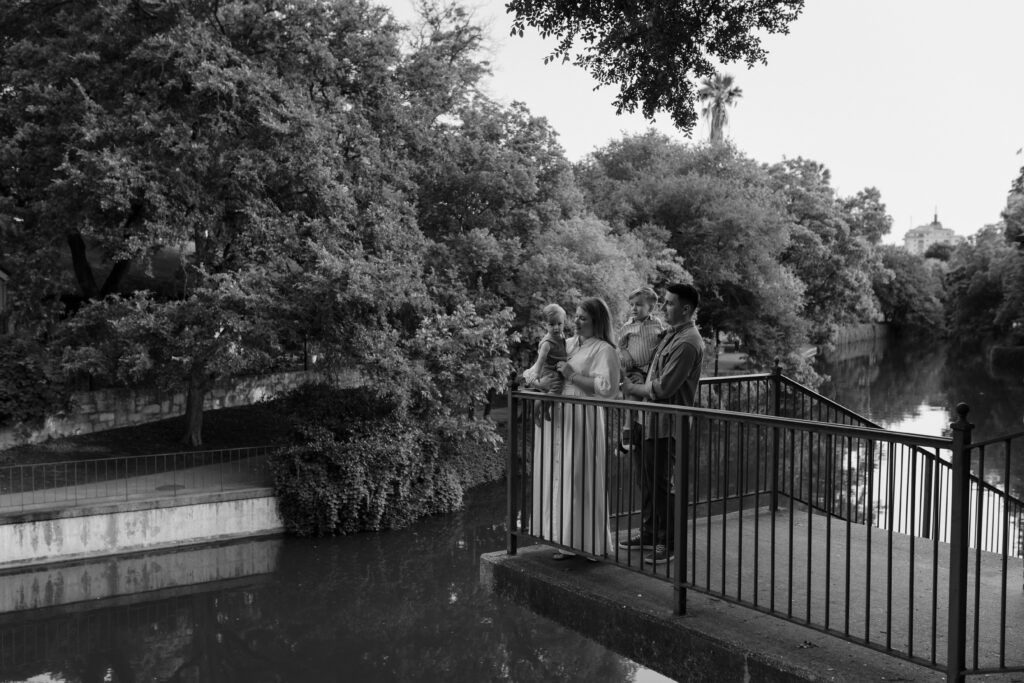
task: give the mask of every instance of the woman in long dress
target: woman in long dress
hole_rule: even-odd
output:
[[[560,403],[551,413],[551,420],[545,418],[534,434],[533,520],[531,532],[547,540],[597,556],[606,556],[609,540],[606,498],[606,447],[605,408]],[[580,303],[574,316],[578,335],[567,340],[568,360],[558,367],[566,380],[563,395],[611,399],[618,394],[620,364],[612,336],[610,311],[604,301],[597,298],[589,298]],[[571,558],[572,552],[562,551],[555,554],[555,559]]]

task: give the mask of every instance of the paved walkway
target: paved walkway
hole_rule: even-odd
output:
[[[772,513],[767,507],[689,522],[689,555],[685,558],[687,582],[705,593],[783,615],[795,622],[826,629],[875,648],[899,652],[927,662],[945,662],[947,650],[949,544],[897,534],[859,524],[850,524],[806,511]],[[970,667],[1024,666],[1024,590],[1021,558],[1008,558],[1005,588],[1001,555],[971,552],[969,564],[967,633],[967,662]],[[603,564],[616,565],[646,575],[671,580],[671,565],[644,565],[641,554],[614,548]],[[613,536],[619,540],[628,537],[629,519],[625,517],[617,530],[613,519]]]

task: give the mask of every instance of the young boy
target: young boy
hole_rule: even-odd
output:
[[[564,379],[557,369],[558,362],[567,361],[567,356],[564,332],[566,314],[563,308],[557,304],[552,303],[542,309],[543,318],[548,330],[538,345],[538,358],[534,365],[523,373],[527,388],[553,393],[561,393],[564,383]]]
[[[653,307],[658,303],[658,296],[651,287],[641,287],[630,294],[628,299],[632,315],[619,330],[618,347],[622,372],[633,383],[645,383],[648,369],[666,326],[661,320],[651,315]]]
[[[620,329],[618,340],[618,348],[623,378],[633,383],[642,384],[646,381],[648,369],[663,334],[667,326],[659,319],[650,314],[658,301],[657,295],[651,287],[642,287],[630,293],[629,300],[632,315]],[[638,443],[642,435],[626,425],[622,430],[620,441],[620,448],[625,451],[631,451]]]

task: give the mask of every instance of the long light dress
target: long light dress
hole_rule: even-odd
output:
[[[534,432],[533,465],[533,506],[531,533],[546,540],[598,556],[606,555],[610,543],[606,501],[606,455],[605,408],[564,404],[542,412],[545,418]],[[568,363],[575,372],[594,379],[595,392],[586,392],[570,381],[566,381],[563,395],[614,398],[618,393],[620,365],[616,349],[605,341],[594,338],[573,337],[567,340]]]

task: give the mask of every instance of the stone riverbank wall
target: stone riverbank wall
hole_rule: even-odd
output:
[[[20,426],[0,430],[0,450],[27,443],[36,443],[51,439],[137,425],[184,415],[185,409],[186,393],[168,393],[150,389],[108,389],[95,391],[77,392],[72,397],[72,408],[67,414],[47,417],[41,427],[31,428]],[[236,378],[218,383],[207,394],[204,404],[206,410],[248,405],[280,395],[306,383],[325,378],[321,372],[311,370],[275,373],[270,375]],[[356,385],[358,378],[355,370],[340,376],[339,381],[346,385]]]
[[[846,344],[857,344],[869,341],[873,341],[886,338],[889,333],[889,325],[886,323],[863,323],[843,327],[838,330],[835,342],[836,346],[840,346]]]
[[[8,569],[71,560],[186,546],[203,543],[283,533],[284,527],[272,489],[262,487],[222,492],[203,492],[163,499],[97,503],[92,505],[0,514],[0,573]],[[37,606],[25,597],[15,600],[25,608]]]

